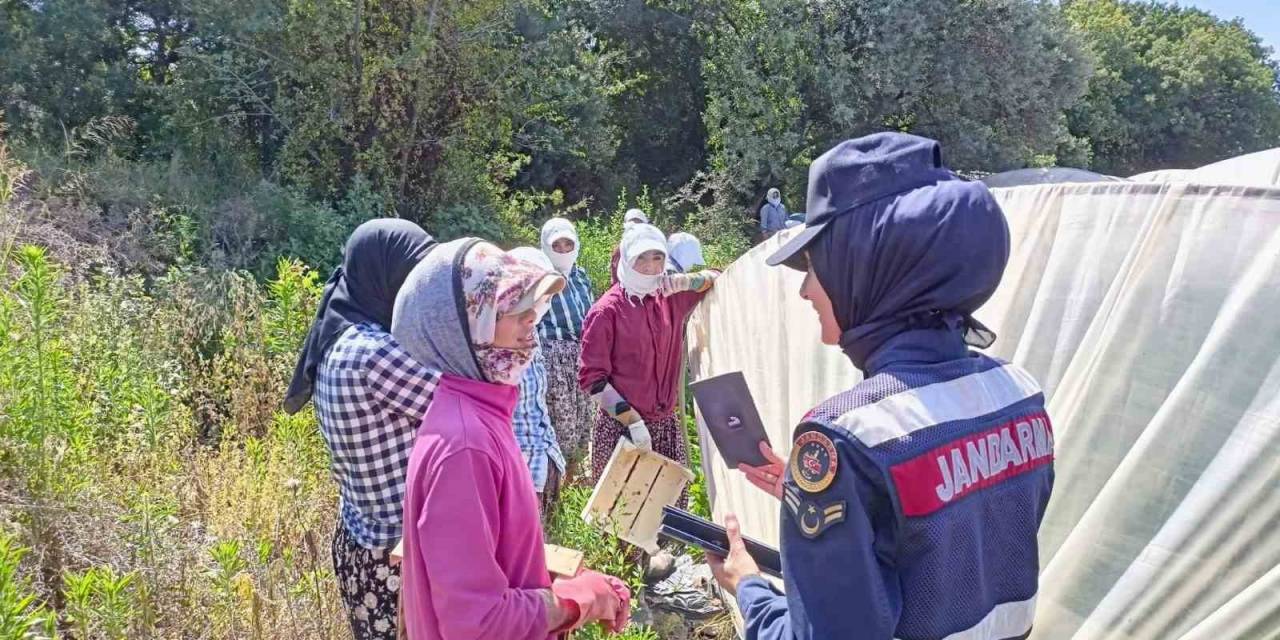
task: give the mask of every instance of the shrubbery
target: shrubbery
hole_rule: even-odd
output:
[[[289,417],[279,411],[280,397],[320,294],[319,273],[293,260],[279,260],[273,278],[262,284],[245,274],[184,266],[153,279],[101,273],[73,279],[40,248],[27,245],[11,249],[0,290],[0,462],[0,630],[24,628],[36,637],[47,633],[55,612],[74,638],[344,638],[347,632],[329,558],[329,539],[336,521],[336,489],[330,475],[328,453],[311,410]],[[587,551],[592,566],[622,575],[639,588],[639,568],[616,541],[586,526],[579,517],[589,487],[569,486],[549,533],[550,540]],[[636,640],[656,637],[638,628],[622,637]]]

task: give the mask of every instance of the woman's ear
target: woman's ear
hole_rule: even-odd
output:
[[[833,303],[819,280],[810,263],[810,268],[806,275],[801,288],[800,294],[803,299],[809,302],[818,316],[820,324],[822,343],[829,345],[835,345],[839,343],[839,339],[842,332],[835,314]]]

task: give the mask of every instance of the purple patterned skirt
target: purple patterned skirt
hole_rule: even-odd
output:
[[[581,344],[571,340],[548,340],[543,345],[544,356],[547,362],[547,405],[550,419],[562,453],[566,461],[566,480],[571,480],[583,460],[587,455],[592,426],[597,408],[591,396],[577,386]]]

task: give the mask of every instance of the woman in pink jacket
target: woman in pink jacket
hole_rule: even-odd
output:
[[[474,239],[463,239],[438,246],[409,274],[396,300],[391,333],[416,360],[443,373],[417,436],[405,481],[402,608],[407,636],[413,640],[544,640],[597,619],[616,632],[627,624],[630,594],[620,580],[590,571],[553,584],[546,568],[537,498],[511,426],[518,395],[517,384],[537,345],[536,325],[550,298],[565,285],[561,277],[515,259],[490,244]]]

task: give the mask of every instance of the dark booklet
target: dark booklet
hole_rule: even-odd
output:
[[[762,466],[768,462],[759,449],[760,442],[770,442],[745,379],[741,372],[732,372],[690,384],[690,388],[708,430],[721,456],[730,468],[736,468],[740,463],[752,466]]]
[[[671,506],[663,508],[663,517],[660,535],[669,539],[700,548],[708,553],[723,557],[728,554],[728,537],[725,528],[693,514]],[[780,554],[778,550],[758,541],[744,537],[746,550],[756,562],[762,572],[774,577],[782,578],[782,570]]]

